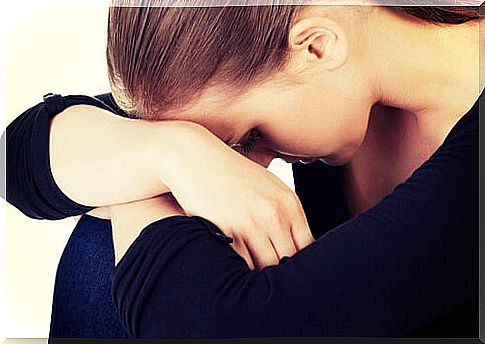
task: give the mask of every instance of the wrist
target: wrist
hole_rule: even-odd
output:
[[[182,184],[184,179],[192,174],[198,172],[194,169],[201,167],[200,162],[194,165],[194,161],[207,154],[206,148],[209,141],[213,141],[215,137],[204,127],[195,123],[186,121],[165,121],[157,122],[147,142],[145,153],[145,160],[150,171],[154,171],[152,177],[166,185],[169,190]]]

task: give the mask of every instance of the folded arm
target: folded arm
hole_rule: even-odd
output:
[[[277,263],[282,256],[290,256],[313,241],[303,209],[296,195],[279,179],[263,167],[239,154],[201,125],[184,121],[148,121],[130,119],[114,115],[117,111],[95,98],[84,96],[67,96],[53,95],[23,113],[6,128],[2,142],[6,143],[7,181],[6,199],[29,217],[41,219],[58,219],[86,213],[98,207],[144,200],[170,191],[188,214],[203,216],[214,222],[228,235],[234,238],[236,248],[251,266],[260,267]],[[226,212],[220,212],[221,207],[226,207]]]

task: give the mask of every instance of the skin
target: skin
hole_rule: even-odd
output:
[[[242,96],[232,96],[227,85],[218,85],[208,89],[195,101],[170,116],[200,124],[228,143],[244,144],[250,132],[256,130],[259,137],[247,157],[265,167],[277,156],[291,162],[304,158],[318,158],[331,165],[345,165],[346,194],[353,214],[369,208],[402,182],[436,150],[454,125],[471,107],[483,89],[479,76],[479,51],[484,45],[477,22],[456,26],[441,26],[425,24],[400,16],[380,7],[364,8],[325,7],[313,6],[301,12],[290,32],[289,63],[286,68],[260,84],[251,86]],[[167,211],[167,200],[152,199],[160,217],[173,215],[174,211]],[[114,216],[119,224],[124,223],[125,210]],[[132,205],[137,216],[143,217],[143,207]],[[122,224],[114,230],[124,231]],[[121,249],[117,256],[124,255]]]

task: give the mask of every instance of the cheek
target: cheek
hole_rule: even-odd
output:
[[[281,125],[275,126],[269,130],[264,130],[265,139],[267,140],[268,148],[277,152],[288,155],[307,156],[313,157],[325,155],[329,152],[329,147],[334,147],[336,138],[325,134],[324,132],[312,125],[307,126],[299,124],[293,126]]]
[[[333,156],[348,156],[354,154],[362,142],[366,129],[365,124],[355,120],[350,116],[342,116],[340,112],[326,115],[316,114],[312,115],[308,112],[302,116],[291,116],[270,125],[261,127],[261,130],[267,139],[269,148],[278,152],[293,155],[297,155],[314,157]]]
[[[297,155],[315,157],[353,155],[364,139],[367,128],[367,122],[370,106],[360,97],[341,94],[338,89],[329,88],[324,90],[319,88],[316,94],[315,87],[310,89],[281,93],[277,101],[267,101],[257,112],[261,131],[268,139],[268,148],[291,155]]]

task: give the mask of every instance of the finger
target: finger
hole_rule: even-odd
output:
[[[233,243],[231,244],[233,248],[246,262],[247,263],[250,270],[254,270],[255,268],[254,262],[248,249],[246,245],[242,240],[235,238],[233,238]]]
[[[279,260],[276,252],[272,244],[268,238],[264,237],[257,237],[250,239],[244,239],[246,244],[255,264],[256,268],[261,269],[267,266],[274,265],[278,264]]]
[[[287,225],[286,228],[282,228],[277,234],[271,236],[271,242],[277,255],[280,261],[284,256],[290,257],[298,251],[291,233],[291,225]]]
[[[300,206],[297,210],[292,222],[291,229],[291,234],[296,247],[298,251],[302,249],[315,241],[312,234],[303,209]]]

